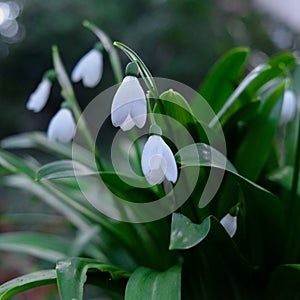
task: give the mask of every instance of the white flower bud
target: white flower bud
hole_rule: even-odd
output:
[[[116,127],[120,126],[123,131],[131,130],[135,125],[139,128],[142,128],[145,124],[147,116],[147,112],[146,97],[144,92],[138,80],[135,76],[126,76],[123,80],[115,95],[113,99],[111,111],[111,117],[113,125]]]
[[[142,169],[145,176],[150,185],[160,184],[165,178],[169,181],[175,183],[177,179],[178,175],[177,167],[175,159],[173,154],[171,150],[161,137],[157,135],[154,135],[149,137],[148,141],[146,143],[142,153]]]
[[[220,222],[223,226],[231,238],[232,237],[233,237],[236,232],[237,228],[237,217],[235,216],[233,216],[228,213],[220,220]]]
[[[50,141],[59,141],[65,143],[67,143],[71,141],[75,134],[76,130],[76,125],[73,118],[72,114],[70,110],[65,108],[61,108],[51,120],[49,124],[48,130],[47,134]]]
[[[100,81],[102,77],[103,69],[103,57],[102,53],[98,50],[96,49],[92,49],[81,58],[76,65],[72,72],[71,77],[73,82],[77,82],[81,80],[83,81],[83,85],[86,87],[94,88]]]
[[[39,84],[35,90],[30,96],[27,102],[26,107],[28,110],[31,110],[35,112],[39,112],[43,109],[47,102],[50,94],[52,84],[50,80],[46,78],[43,78],[43,79]]]
[[[291,90],[287,89],[284,93],[283,101],[282,105],[281,114],[281,124],[285,124],[292,120],[295,115],[297,108],[297,101],[295,93]]]

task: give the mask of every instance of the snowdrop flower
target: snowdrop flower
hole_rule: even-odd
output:
[[[31,110],[35,112],[39,112],[43,109],[47,102],[49,97],[52,85],[51,81],[46,77],[44,77],[37,87],[35,91],[31,94],[27,102],[26,107],[29,110]]]
[[[163,182],[164,178],[174,183],[177,181],[178,173],[176,163],[173,153],[169,147],[159,135],[153,135],[149,137],[149,138],[144,147],[142,154],[142,170],[145,176],[147,181],[152,185],[159,184]]]
[[[146,96],[136,76],[138,75],[138,68],[136,63],[129,63],[126,69],[126,75],[118,89],[113,99],[111,111],[111,119],[114,126],[116,127],[120,126],[123,131],[131,130],[135,125],[139,128],[141,128],[146,124],[147,113]]]
[[[76,65],[72,72],[71,77],[73,82],[78,82],[82,79],[84,86],[92,88],[96,86],[100,81],[102,77],[103,71],[103,55],[98,45],[96,48],[92,49],[81,58]]]
[[[66,108],[61,108],[51,120],[49,124],[48,130],[47,134],[50,141],[59,141],[65,143],[67,143],[71,141],[75,134],[76,129],[76,125],[73,118],[72,114],[70,110]]]
[[[297,101],[295,93],[292,90],[288,89],[284,92],[283,102],[281,112],[281,124],[285,124],[292,120],[296,112],[297,108]]]
[[[225,229],[231,238],[232,237],[233,237],[236,232],[237,228],[237,217],[235,216],[233,216],[229,213],[228,212],[220,221],[220,222]]]

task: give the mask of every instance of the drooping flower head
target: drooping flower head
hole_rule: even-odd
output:
[[[177,179],[178,175],[177,165],[173,153],[169,147],[164,141],[161,136],[157,135],[153,135],[149,137],[149,138],[144,147],[142,154],[142,170],[149,184],[153,185],[162,183],[165,177],[169,181],[175,183]]]
[[[71,77],[73,82],[78,82],[82,80],[84,86],[92,88],[96,86],[100,81],[102,77],[103,71],[103,55],[102,53],[103,47],[101,43],[97,43],[94,48],[84,55],[78,62],[74,68],[72,72]]]
[[[53,70],[49,70],[51,71],[46,72],[41,82],[40,82],[35,90],[30,96],[27,102],[26,107],[28,110],[31,110],[35,112],[40,112],[45,106],[48,100],[50,93],[52,85],[52,81],[56,78],[56,74]]]
[[[285,124],[292,120],[295,115],[297,108],[297,99],[295,93],[295,92],[290,89],[287,89],[284,93],[282,106],[281,113],[281,124]]]
[[[235,235],[237,228],[237,217],[235,216],[233,216],[229,213],[228,212],[220,221],[220,222],[223,226],[225,230],[226,230],[230,237],[233,237]]]
[[[138,68],[135,62],[128,64],[125,74],[126,75],[118,89],[113,99],[111,111],[111,118],[112,122],[115,127],[120,127],[124,131],[130,130],[132,128],[136,125],[138,128],[142,128],[146,124],[147,112],[146,97],[144,91],[141,86],[137,78],[138,74]]]
[[[71,112],[69,109],[65,108],[61,108],[54,116],[51,120],[49,124],[47,133],[49,141],[59,141],[63,143],[67,143],[71,141],[75,134],[76,130],[76,125]]]

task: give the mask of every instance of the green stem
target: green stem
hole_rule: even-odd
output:
[[[103,170],[104,168],[100,158],[100,156],[95,144],[95,140],[94,140],[86,123],[86,121],[78,104],[78,102],[74,93],[70,93],[63,91],[62,94],[69,106],[73,113],[74,118],[79,130],[84,138],[87,144],[94,156],[99,170]]]

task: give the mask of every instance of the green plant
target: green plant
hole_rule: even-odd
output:
[[[143,135],[136,139],[137,130],[130,129],[133,147],[129,161],[139,178],[116,171],[105,150],[105,142],[98,147],[77,102],[73,88],[59,56],[57,48],[53,48],[54,66],[65,102],[62,109],[71,111],[84,142],[79,146],[76,136],[72,145],[48,140],[43,133],[33,132],[7,138],[1,141],[0,160],[4,185],[29,191],[56,209],[67,219],[78,234],[76,240],[68,242],[46,233],[5,233],[0,235],[0,249],[26,252],[54,263],[56,268],[25,275],[0,286],[0,300],[30,288],[49,283],[57,283],[60,298],[64,300],[82,299],[85,282],[98,286],[113,299],[216,299],[297,299],[300,293],[297,284],[299,275],[300,243],[297,238],[299,230],[299,190],[298,186],[300,149],[299,116],[296,106],[286,114],[282,113],[287,92],[298,96],[299,66],[296,55],[288,52],[278,54],[246,74],[246,67],[249,50],[245,48],[236,48],[225,54],[209,73],[197,94],[191,99],[186,99],[178,91],[169,89],[159,92],[158,83],[138,55],[125,45],[115,41],[115,46],[122,49],[133,63],[128,68],[128,76],[141,74],[148,92],[138,105],[147,106],[150,121],[148,134],[163,137],[165,145],[157,147],[164,159],[153,160],[148,170],[143,162],[145,140]],[[117,82],[123,81],[117,51],[103,31],[86,21],[85,26],[91,29],[98,37],[109,56]],[[53,162],[43,165],[13,154],[8,149],[26,149],[32,148],[52,154]],[[154,209],[145,211],[144,205],[164,198]],[[109,188],[94,192],[96,178]],[[146,121],[137,121],[132,114],[130,128],[135,124],[142,128]],[[179,169],[168,171],[173,158],[173,152]],[[122,206],[113,195],[126,200],[129,206]],[[124,151],[117,154],[125,161]],[[93,197],[92,203],[97,209],[87,201],[89,197]],[[70,130],[71,138],[75,134]],[[157,171],[153,166],[159,165]]]

